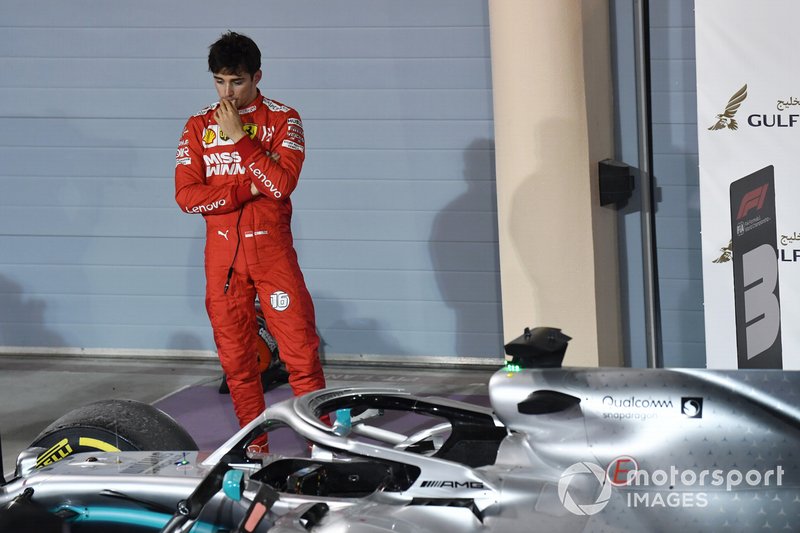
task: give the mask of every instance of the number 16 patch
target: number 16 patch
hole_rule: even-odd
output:
[[[281,312],[288,308],[290,301],[289,295],[283,291],[277,291],[270,295],[270,303],[271,307],[277,311]]]

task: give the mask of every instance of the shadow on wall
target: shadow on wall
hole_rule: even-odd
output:
[[[586,314],[585,307],[594,301],[582,280],[583,265],[575,252],[594,246],[584,235],[576,234],[571,217],[591,207],[587,205],[579,210],[568,185],[585,179],[586,170],[577,158],[572,158],[573,166],[569,165],[567,149],[571,144],[578,124],[565,120],[550,120],[536,126],[535,141],[530,148],[536,159],[536,169],[515,188],[509,211],[509,224],[511,231],[511,249],[507,252],[517,256],[515,260],[526,267],[525,273],[530,285],[530,293],[522,295],[532,305],[532,315],[540,322],[536,326],[564,327],[575,322],[577,316]],[[563,303],[565,299],[575,303],[567,310]],[[574,337],[581,332],[564,331]],[[567,209],[557,211],[553,208],[559,206]],[[551,286],[558,281],[557,291]]]
[[[192,232],[182,238],[188,243],[188,252],[185,258],[184,266],[186,273],[184,280],[184,288],[185,316],[191,317],[194,325],[208,327],[210,333],[210,325],[205,304],[206,285],[205,270],[205,258],[206,224],[201,215],[190,215],[182,212],[180,207],[171,198],[169,206],[175,208],[173,212],[179,217],[186,217]],[[176,349],[216,349],[211,332],[205,340],[195,336],[177,333],[170,340],[170,345]],[[178,341],[186,341],[185,345],[177,344]],[[170,189],[174,194],[174,185]]]
[[[172,334],[169,338],[166,348],[172,350],[196,350],[201,351],[213,349],[213,341],[210,349],[208,343],[204,342],[200,337],[192,333],[178,331]]]
[[[41,138],[41,157],[32,163],[35,169],[27,182],[51,193],[41,199],[32,198],[26,205],[42,215],[26,245],[36,252],[30,255],[31,264],[57,270],[56,279],[64,291],[48,302],[49,285],[43,281],[40,269],[20,270],[19,281],[32,298],[24,298],[20,286],[8,280],[2,280],[1,343],[7,345],[83,348],[89,347],[125,345],[130,339],[123,338],[109,342],[109,331],[118,331],[115,308],[131,305],[124,292],[109,286],[107,272],[117,266],[127,266],[126,258],[114,244],[121,237],[136,236],[125,234],[126,228],[137,228],[139,222],[129,210],[138,180],[120,180],[115,178],[136,176],[136,150],[116,123],[99,134],[97,121],[90,117],[74,116],[76,112],[59,106],[35,111],[30,117],[41,119],[49,133]],[[127,288],[136,286],[136,280],[116,278],[116,286]],[[48,324],[44,323],[47,303],[51,303]],[[116,298],[105,298],[111,292]]]
[[[337,349],[337,346],[360,346],[360,354],[403,355],[408,355],[408,350],[403,348],[401,342],[382,332],[383,328],[380,322],[372,318],[356,318],[347,319],[341,318],[323,326],[318,322],[317,331],[320,337],[320,344],[319,353],[324,362],[326,353],[345,353],[345,351]],[[321,292],[315,292],[313,296],[317,317],[345,317],[349,314],[337,299]],[[353,342],[353,339],[347,339],[350,335],[357,338],[357,342]],[[323,338],[322,328],[326,333]],[[324,308],[324,312],[320,311]]]
[[[46,303],[43,299],[25,298],[21,286],[17,283],[3,276],[0,276],[0,345],[7,346],[24,346],[61,347],[66,345],[64,339],[58,334],[48,329],[45,323],[45,315]],[[34,343],[29,342],[33,339]]]
[[[455,313],[455,356],[496,356],[502,353],[502,315],[501,311],[498,236],[496,209],[494,158],[494,142],[489,139],[476,139],[466,147],[463,154],[464,164],[463,176],[468,189],[446,205],[435,218],[429,243],[431,257],[442,299]],[[469,235],[470,227],[464,227],[465,214],[489,213],[491,228],[477,236]],[[474,287],[464,283],[464,279],[479,279],[468,274],[494,274],[490,287]],[[497,304],[494,312],[485,311],[491,303]],[[485,341],[492,334],[496,334],[497,342]],[[493,294],[494,301],[482,300],[478,295],[484,295],[488,299]],[[491,182],[491,194],[487,194],[486,182]],[[453,240],[454,233],[461,239],[457,244]],[[485,233],[492,237],[481,237]]]

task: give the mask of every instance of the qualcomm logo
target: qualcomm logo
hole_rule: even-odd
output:
[[[580,462],[572,465],[563,472],[558,483],[558,494],[561,502],[567,510],[576,515],[593,515],[598,513],[604,509],[610,499],[612,488],[611,483],[606,483],[606,470],[594,463],[588,462]],[[592,475],[600,485],[601,489],[596,499],[593,503],[577,504],[568,491],[570,485],[573,479],[579,475]]]

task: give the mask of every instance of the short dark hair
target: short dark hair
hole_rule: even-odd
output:
[[[228,31],[209,47],[208,65],[210,73],[235,74],[249,73],[252,77],[261,67],[261,53],[255,42],[247,36],[234,32]]]

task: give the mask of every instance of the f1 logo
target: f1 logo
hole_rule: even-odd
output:
[[[759,210],[763,207],[767,194],[767,192],[770,184],[766,183],[760,187],[745,194],[741,201],[736,219],[737,221],[742,219],[753,209]]]

